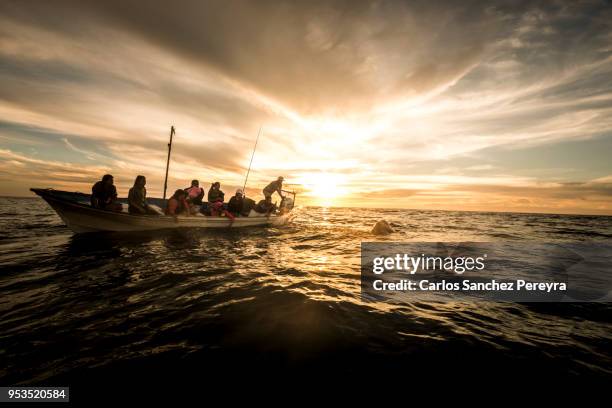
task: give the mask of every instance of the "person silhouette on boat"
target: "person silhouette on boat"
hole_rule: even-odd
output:
[[[276,191],[280,197],[284,199],[284,196],[282,192],[282,185],[284,180],[285,179],[281,176],[274,181],[270,183],[263,189],[263,193],[265,198],[271,197]]]
[[[190,215],[189,205],[186,199],[187,195],[185,191],[180,189],[175,191],[175,192],[172,196],[168,201],[165,211],[166,215],[174,216],[183,215]]]
[[[220,190],[220,182],[214,182],[209,190],[208,195],[208,206],[210,211],[210,215],[215,216],[219,215],[223,207],[224,196],[224,192]]]
[[[211,187],[208,193],[208,200],[210,212],[210,216],[226,216],[232,220],[236,217],[224,208],[223,201],[224,203],[224,192],[220,190],[220,182],[214,182]]]
[[[262,200],[258,203],[254,209],[257,212],[261,214],[269,215],[276,211],[278,209],[277,208],[276,204],[271,202],[271,196],[266,196],[264,200]]]
[[[243,210],[244,202],[244,197],[242,189],[238,189],[233,197],[231,197],[228,203],[227,210],[235,216],[239,216]]]
[[[195,205],[202,205],[202,201],[204,197],[204,189],[199,186],[199,181],[194,179],[191,183],[191,186],[185,189],[185,191],[187,194],[187,200],[190,204]]]
[[[220,182],[214,182],[209,190],[208,195],[208,200],[209,204],[211,204],[219,202],[223,203],[224,199],[224,192],[220,190]]]
[[[109,211],[122,212],[122,204],[117,201],[117,191],[114,185],[114,176],[107,174],[102,177],[102,179],[94,184],[92,188],[91,202],[91,206],[95,208]]]
[[[142,175],[138,175],[135,180],[132,188],[130,188],[128,195],[128,213],[135,215],[157,215],[158,213],[152,208],[148,204],[146,198],[146,178]]]

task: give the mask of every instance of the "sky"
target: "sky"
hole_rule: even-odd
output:
[[[0,195],[28,196],[30,186],[87,192],[104,173],[113,173],[120,195],[125,196],[136,175],[146,175],[149,196],[161,196],[170,125],[176,128],[170,167],[169,191],[186,186],[195,177],[206,187],[219,180],[227,195],[242,186],[258,131],[262,129],[246,191],[256,199],[266,184],[283,174],[288,188],[298,191],[298,204],[332,206],[598,214],[612,213],[612,5],[597,1],[458,2],[406,1],[111,1],[0,1]]]

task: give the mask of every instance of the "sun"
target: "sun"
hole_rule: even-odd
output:
[[[345,181],[343,176],[338,174],[323,172],[319,173],[311,173],[302,175],[299,180],[305,191],[305,196],[308,197],[314,204],[322,206],[332,206],[340,198],[346,194],[346,189],[344,185]]]

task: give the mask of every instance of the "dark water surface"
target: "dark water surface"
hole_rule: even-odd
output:
[[[570,241],[611,241],[612,217],[393,210],[300,208],[294,224],[281,228],[216,231],[192,230],[128,234],[73,235],[42,199],[0,199],[0,385],[25,384],[88,384],[91,380],[113,381],[194,378],[193,372],[231,378],[318,373],[330,378],[367,375],[369,369],[389,375],[426,375],[449,376],[481,373],[486,376],[516,373],[532,376],[612,376],[612,306],[605,304],[418,303],[395,306],[361,302],[359,280],[360,242],[376,240],[411,241],[482,241],[499,240]],[[398,231],[389,237],[377,238],[368,233],[375,221],[384,218]]]

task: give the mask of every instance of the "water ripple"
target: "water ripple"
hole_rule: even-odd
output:
[[[115,233],[75,237],[40,199],[0,199],[0,292],[0,356],[5,364],[0,369],[0,383],[16,383],[78,377],[93,366],[116,374],[124,362],[163,361],[202,361],[221,369],[216,362],[260,359],[272,364],[309,364],[357,371],[369,363],[426,368],[427,359],[450,359],[467,367],[475,356],[482,366],[518,367],[528,361],[531,368],[554,373],[562,366],[565,373],[610,374],[612,333],[609,305],[593,304],[417,303],[401,305],[362,302],[360,295],[360,241],[387,240],[450,241],[505,239],[557,242],[570,239],[608,240],[612,235],[611,217],[561,216],[523,214],[467,213],[438,211],[301,208],[294,223],[286,228],[217,231],[191,230],[128,234]],[[373,222],[386,218],[396,232],[382,239],[368,234]]]

